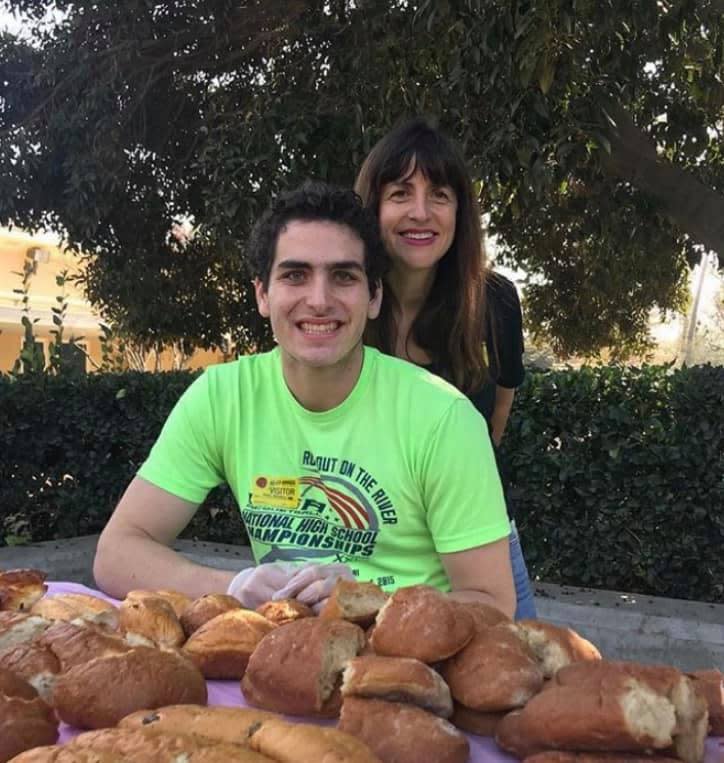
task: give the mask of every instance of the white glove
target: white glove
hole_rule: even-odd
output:
[[[234,596],[246,607],[250,609],[255,609],[261,604],[271,600],[275,593],[287,585],[297,572],[301,569],[301,565],[291,562],[275,562],[262,564],[244,569],[233,578],[227,589],[227,594]]]
[[[294,598],[298,601],[312,607],[316,612],[320,610],[330,595],[338,579],[343,578],[351,580],[355,579],[353,572],[347,565],[337,563],[333,564],[308,564],[299,569],[285,585],[273,594],[272,599],[276,600],[288,598]]]

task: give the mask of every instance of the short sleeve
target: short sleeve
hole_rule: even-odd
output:
[[[447,553],[461,551],[487,544],[508,536],[510,531],[502,489],[485,421],[467,399],[459,399],[453,403],[442,419],[430,440],[424,462],[423,472],[424,498],[428,525],[437,553]]]
[[[224,481],[214,423],[214,411],[210,396],[209,376],[206,372],[188,388],[178,401],[169,416],[147,459],[138,471],[139,476],[157,486],[185,500],[198,504],[204,500],[209,491]]]
[[[486,290],[487,308],[486,342],[489,361],[494,372],[494,381],[496,385],[508,388],[518,388],[526,377],[523,363],[524,343],[522,324],[522,312],[517,290],[513,283],[496,272],[489,277]]]

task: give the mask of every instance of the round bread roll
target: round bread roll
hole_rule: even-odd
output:
[[[229,680],[242,678],[245,672],[251,655],[261,640],[277,626],[254,611],[243,609],[234,609],[219,615],[203,625],[191,635],[183,648],[184,653],[197,665],[206,678]]]
[[[307,617],[311,617],[315,616],[314,611],[307,605],[294,599],[285,599],[281,600],[264,602],[255,611],[277,625],[281,625],[289,622]]]
[[[302,761],[325,763],[382,763],[362,741],[337,729],[300,724],[294,724],[275,719],[261,722],[253,729],[249,739],[249,745],[253,749],[280,763],[295,763]]]
[[[242,608],[239,600],[232,596],[225,594],[208,594],[194,600],[179,618],[185,633],[188,637],[208,621],[225,612]]]
[[[7,670],[0,669],[0,763],[4,763],[20,753],[38,745],[47,745],[55,743],[58,737],[58,723],[51,708],[38,696],[36,691],[25,681]]]
[[[601,655],[598,649],[590,642],[571,629],[535,620],[521,620],[516,623],[517,634],[529,645],[539,662],[544,678],[550,678],[561,668],[574,662],[590,660],[601,660]]]
[[[512,619],[496,608],[481,602],[457,602],[457,605],[472,616],[476,630],[493,626],[502,623],[513,623]]]
[[[317,618],[306,618],[277,627],[264,637],[252,654],[241,686],[246,699],[250,704],[263,709],[290,715],[332,717],[338,716],[341,699],[338,688],[342,671],[348,660],[356,656],[364,644],[364,632],[357,626],[344,620],[321,620]]]
[[[6,610],[26,612],[44,595],[47,590],[45,583],[46,576],[44,572],[34,569],[14,569],[0,572],[0,610]]]
[[[125,598],[126,601],[150,599],[162,599],[172,607],[176,616],[180,619],[183,614],[191,604],[193,600],[188,595],[174,590],[161,589],[156,591],[142,590],[133,590],[128,593]]]
[[[359,624],[362,628],[367,627],[373,623],[379,611],[387,603],[388,596],[380,587],[371,582],[361,582],[339,578],[330,596],[320,612],[319,616],[324,619],[344,619]]]
[[[447,721],[419,708],[406,704],[354,697],[345,697],[338,728],[360,739],[385,763],[418,763],[422,761],[434,761],[438,763],[467,763],[469,756],[469,743],[465,736]]]
[[[132,645],[146,645],[173,648],[182,646],[186,638],[184,631],[172,606],[166,600],[159,598],[145,597],[133,599],[128,598],[123,601],[119,609],[119,627],[127,642]]]
[[[449,686],[453,699],[471,709],[487,712],[499,712],[522,706],[543,687],[543,675],[532,652],[513,630],[515,626],[500,624],[479,630],[471,641],[459,652],[443,664],[440,669],[443,677]]]
[[[465,609],[436,589],[424,584],[398,589],[388,600],[378,614],[370,642],[375,653],[382,656],[412,657],[429,664],[443,660],[457,653],[470,641],[474,632],[473,618]]]
[[[116,607],[103,599],[91,595],[70,593],[44,597],[34,604],[30,613],[52,620],[72,621],[77,620],[84,620],[116,630],[118,623],[118,612]]]
[[[506,715],[508,711],[495,712],[486,712],[473,710],[455,702],[453,704],[453,711],[450,721],[456,727],[466,732],[482,736],[493,737],[501,720]]]
[[[139,647],[127,652],[98,657],[70,669],[57,679],[53,696],[54,705],[61,720],[79,728],[96,729],[113,726],[130,713],[142,709],[154,709],[165,705],[180,704],[206,704],[207,690],[204,678],[192,662],[176,652]]]
[[[354,658],[350,660],[344,670],[341,690],[343,697],[354,696],[383,699],[398,702],[407,702],[418,706],[444,718],[449,718],[452,713],[452,700],[448,686],[437,672],[425,664],[412,658],[402,658],[373,656],[367,655]]]
[[[183,734],[209,741],[233,744],[246,744],[250,731],[257,723],[279,717],[274,714],[259,710],[234,707],[208,707],[196,705],[174,705],[164,707],[151,711],[145,710],[134,713],[126,717],[118,724],[119,728],[140,729],[147,733]]]
[[[33,748],[13,758],[11,763],[128,763],[127,760],[111,753],[86,750],[70,745],[54,745]]]

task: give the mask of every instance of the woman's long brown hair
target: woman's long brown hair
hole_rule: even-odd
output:
[[[415,118],[393,129],[374,146],[362,165],[354,187],[366,205],[378,214],[382,188],[418,170],[435,185],[452,187],[457,197],[456,227],[452,246],[439,262],[434,282],[426,301],[413,323],[410,333],[418,345],[430,355],[438,371],[463,392],[470,393],[479,389],[486,377],[484,348],[485,328],[485,257],[482,239],[480,214],[470,175],[461,154],[453,142],[424,118]],[[395,315],[399,302],[386,281],[381,313],[377,319],[368,323],[364,341],[386,353],[394,355],[398,330]]]

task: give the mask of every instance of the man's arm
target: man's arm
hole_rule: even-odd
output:
[[[193,563],[169,547],[194,516],[198,505],[180,498],[139,477],[135,477],[124,494],[99,539],[93,569],[97,585],[109,595],[122,599],[133,588],[177,590],[195,598],[210,592],[225,592],[235,573],[231,571],[218,570]]]
[[[507,423],[511,411],[516,390],[514,388],[510,388],[497,385],[494,408],[491,417],[491,436],[496,446],[500,445]]]
[[[477,601],[494,606],[512,618],[515,611],[516,599],[511,567],[508,537],[494,542],[459,552],[440,554],[440,558],[451,584],[450,597],[460,601]]]

